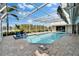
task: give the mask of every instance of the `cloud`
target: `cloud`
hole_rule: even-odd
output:
[[[48,6],[46,7],[52,7],[52,5],[57,5],[57,3],[51,3],[46,5]]]
[[[32,23],[33,21],[32,20],[28,20],[28,23]]]
[[[53,5],[57,5],[57,3],[53,3]]]
[[[25,16],[29,14],[31,12],[25,12],[21,11],[17,13],[24,16]]]
[[[23,7],[24,6],[30,9],[36,8],[32,5],[28,4],[28,5],[25,3],[23,3]]]
[[[22,15],[22,12],[18,12],[18,14]]]
[[[35,7],[32,5],[27,5],[28,8],[33,9]]]
[[[56,8],[52,8],[53,11],[56,11],[58,9]]]
[[[31,12],[26,12],[20,11],[18,12],[19,16],[19,19],[24,19],[28,18],[27,15]]]
[[[24,10],[25,8],[22,4],[18,4],[18,6]]]
[[[51,7],[53,5],[51,4],[47,4],[47,7]]]
[[[32,9],[35,8],[33,5],[24,3],[19,3],[18,6],[24,10],[26,8]]]

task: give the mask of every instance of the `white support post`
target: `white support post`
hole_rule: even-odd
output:
[[[76,23],[76,34],[78,34],[78,25]]]
[[[2,20],[0,18],[0,40],[1,42],[3,37],[2,30]]]

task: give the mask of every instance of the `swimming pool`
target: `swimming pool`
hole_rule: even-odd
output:
[[[32,35],[29,35],[26,39],[28,42],[33,43],[46,44],[50,44],[56,40],[60,39],[65,33],[63,32],[59,32],[55,33],[51,33],[41,34]]]

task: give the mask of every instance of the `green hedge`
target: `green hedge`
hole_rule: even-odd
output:
[[[19,31],[14,31],[12,32],[8,32],[10,33],[4,32],[3,31],[3,36],[9,35],[13,35],[17,32],[21,32]],[[33,31],[29,30],[31,31],[26,31],[26,33],[32,33],[37,31]],[[42,32],[47,31],[49,30],[39,30],[36,32]]]
[[[3,36],[9,35],[13,35],[17,32],[12,32],[6,33],[8,32],[3,32]]]

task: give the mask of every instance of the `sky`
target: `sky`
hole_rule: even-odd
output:
[[[32,3],[34,4],[26,3],[9,3],[6,5],[11,6],[16,5],[17,7],[18,12],[15,11],[15,10],[9,13],[11,13],[16,14],[19,18],[19,20],[16,20],[16,18],[10,15],[8,16],[9,18],[9,22],[10,26],[14,26],[16,24],[27,24],[40,25],[46,25],[46,26],[50,24],[44,23],[42,21],[42,23],[34,21],[36,19],[42,17],[44,18],[46,15],[46,17],[50,14],[54,15],[55,16],[51,18],[57,17],[57,12],[56,14],[57,10],[56,12],[58,6],[61,4],[57,3],[48,4],[39,10],[29,16],[26,16],[35,9],[45,3]],[[49,20],[50,20],[50,19],[49,18]]]

